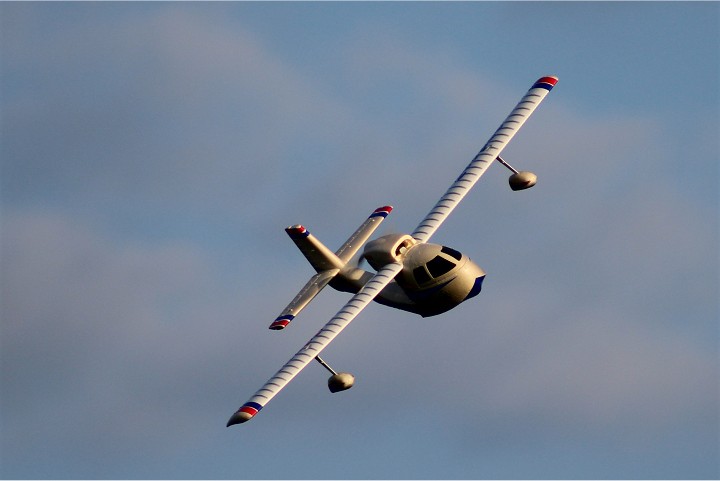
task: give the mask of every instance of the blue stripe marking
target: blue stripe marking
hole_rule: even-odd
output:
[[[386,206],[382,206],[376,209],[369,217],[370,218],[377,217],[381,217],[385,218],[393,209],[393,207],[388,205]]]
[[[464,300],[467,300],[476,296],[481,292],[482,286],[485,276],[481,276],[481,277],[476,278],[473,287],[470,292],[466,297]]]
[[[300,238],[309,236],[310,232],[306,229],[304,232],[294,231],[290,231],[288,232],[290,237],[293,238]]]
[[[543,88],[549,91],[552,90],[553,86],[552,84],[545,82],[536,82],[533,86],[532,88]]]
[[[263,406],[255,402],[248,402],[244,404],[243,407],[250,407],[255,409],[259,411],[263,408]]]

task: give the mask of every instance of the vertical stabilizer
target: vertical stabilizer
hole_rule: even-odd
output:
[[[318,273],[326,270],[343,268],[344,263],[336,254],[330,250],[304,227],[301,225],[295,225],[285,229],[288,234],[293,241],[312,266]]]

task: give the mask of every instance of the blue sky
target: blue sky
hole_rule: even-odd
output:
[[[720,3],[665,3],[133,3],[125,3],[0,3],[0,199],[0,359],[0,475],[4,478],[418,478],[719,478],[719,159]],[[412,231],[538,76],[557,75],[561,81],[504,153],[509,162],[539,175],[538,185],[528,192],[510,192],[505,169],[493,166],[432,240],[460,249],[488,272],[482,295],[444,315],[426,319],[372,304],[325,352],[328,362],[358,377],[354,389],[334,396],[327,392],[325,370],[310,365],[252,423],[225,429],[227,418],[347,301],[347,295],[327,290],[285,332],[271,332],[267,326],[313,272],[282,230],[302,222],[329,246],[338,246],[377,205],[396,206],[380,233]]]

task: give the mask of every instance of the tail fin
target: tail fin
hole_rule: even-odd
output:
[[[347,264],[379,226],[392,210],[392,206],[384,206],[375,210],[365,221],[335,253],[331,251],[302,225],[297,225],[286,228],[286,232],[317,272],[333,269],[340,269]]]
[[[297,225],[286,228],[286,231],[295,244],[317,272],[306,284],[297,295],[269,327],[273,330],[280,330],[285,328],[314,297],[331,281],[352,258],[392,210],[392,206],[384,206],[375,210],[366,220],[335,253],[329,249],[303,226]]]
[[[331,251],[302,225],[295,225],[285,229],[288,234],[293,241],[312,266],[318,273],[330,269],[341,269],[345,263],[335,254]]]

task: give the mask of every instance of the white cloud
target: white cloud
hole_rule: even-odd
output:
[[[3,220],[2,255],[2,325],[3,449],[8,456],[23,456],[42,448],[74,458],[82,457],[81,450],[93,445],[100,466],[115,450],[167,449],[167,432],[183,432],[201,411],[191,407],[213,383],[205,384],[214,370],[223,376],[224,349],[234,352],[232,338],[223,335],[223,330],[244,311],[233,299],[233,292],[222,285],[210,270],[206,256],[191,245],[173,243],[154,245],[117,244],[77,222],[44,214],[6,213]],[[180,422],[168,423],[168,417],[176,417]],[[100,468],[90,476],[100,476],[104,471]]]
[[[269,336],[266,325],[311,273],[280,229],[301,221],[331,245],[341,242],[375,205],[388,201],[398,207],[385,225],[410,230],[484,142],[521,94],[438,50],[421,51],[391,34],[339,43],[334,64],[321,72],[286,61],[256,34],[215,17],[172,12],[78,27],[33,50],[39,62],[63,58],[43,67],[55,81],[34,104],[23,94],[9,112],[18,119],[14,146],[4,160],[5,181],[2,254],[3,449],[26,460],[40,449],[76,460],[93,478],[115,473],[124,460],[144,450],[160,461],[195,449],[204,438],[207,459],[217,460],[217,446],[238,446],[214,430],[348,298],[324,292],[287,333]],[[325,396],[323,370],[308,369],[250,427],[257,455],[290,430],[328,436],[325,448],[337,454],[341,440],[380,453],[388,421],[424,426],[397,431],[397,443],[411,442],[419,430],[453,426],[442,438],[477,441],[490,428],[511,447],[531,440],[621,438],[629,449],[647,445],[643,435],[675,439],[676,427],[718,444],[701,419],[717,419],[717,346],[707,333],[716,334],[717,249],[716,205],[689,194],[670,173],[677,161],[666,149],[663,119],[615,114],[600,119],[573,108],[561,82],[508,150],[511,162],[540,174],[540,185],[526,194],[509,193],[501,170],[495,167],[447,223],[437,238],[470,254],[489,274],[482,296],[442,317],[426,320],[373,305],[328,351],[330,361],[359,374],[358,386],[345,397]],[[152,219],[140,234],[124,235],[117,212]],[[368,439],[353,439],[334,421],[340,417],[364,428]],[[15,195],[39,209],[17,209]],[[309,455],[306,446],[296,446],[294,461]],[[335,82],[358,82],[340,93]],[[232,248],[215,249],[225,238]]]

